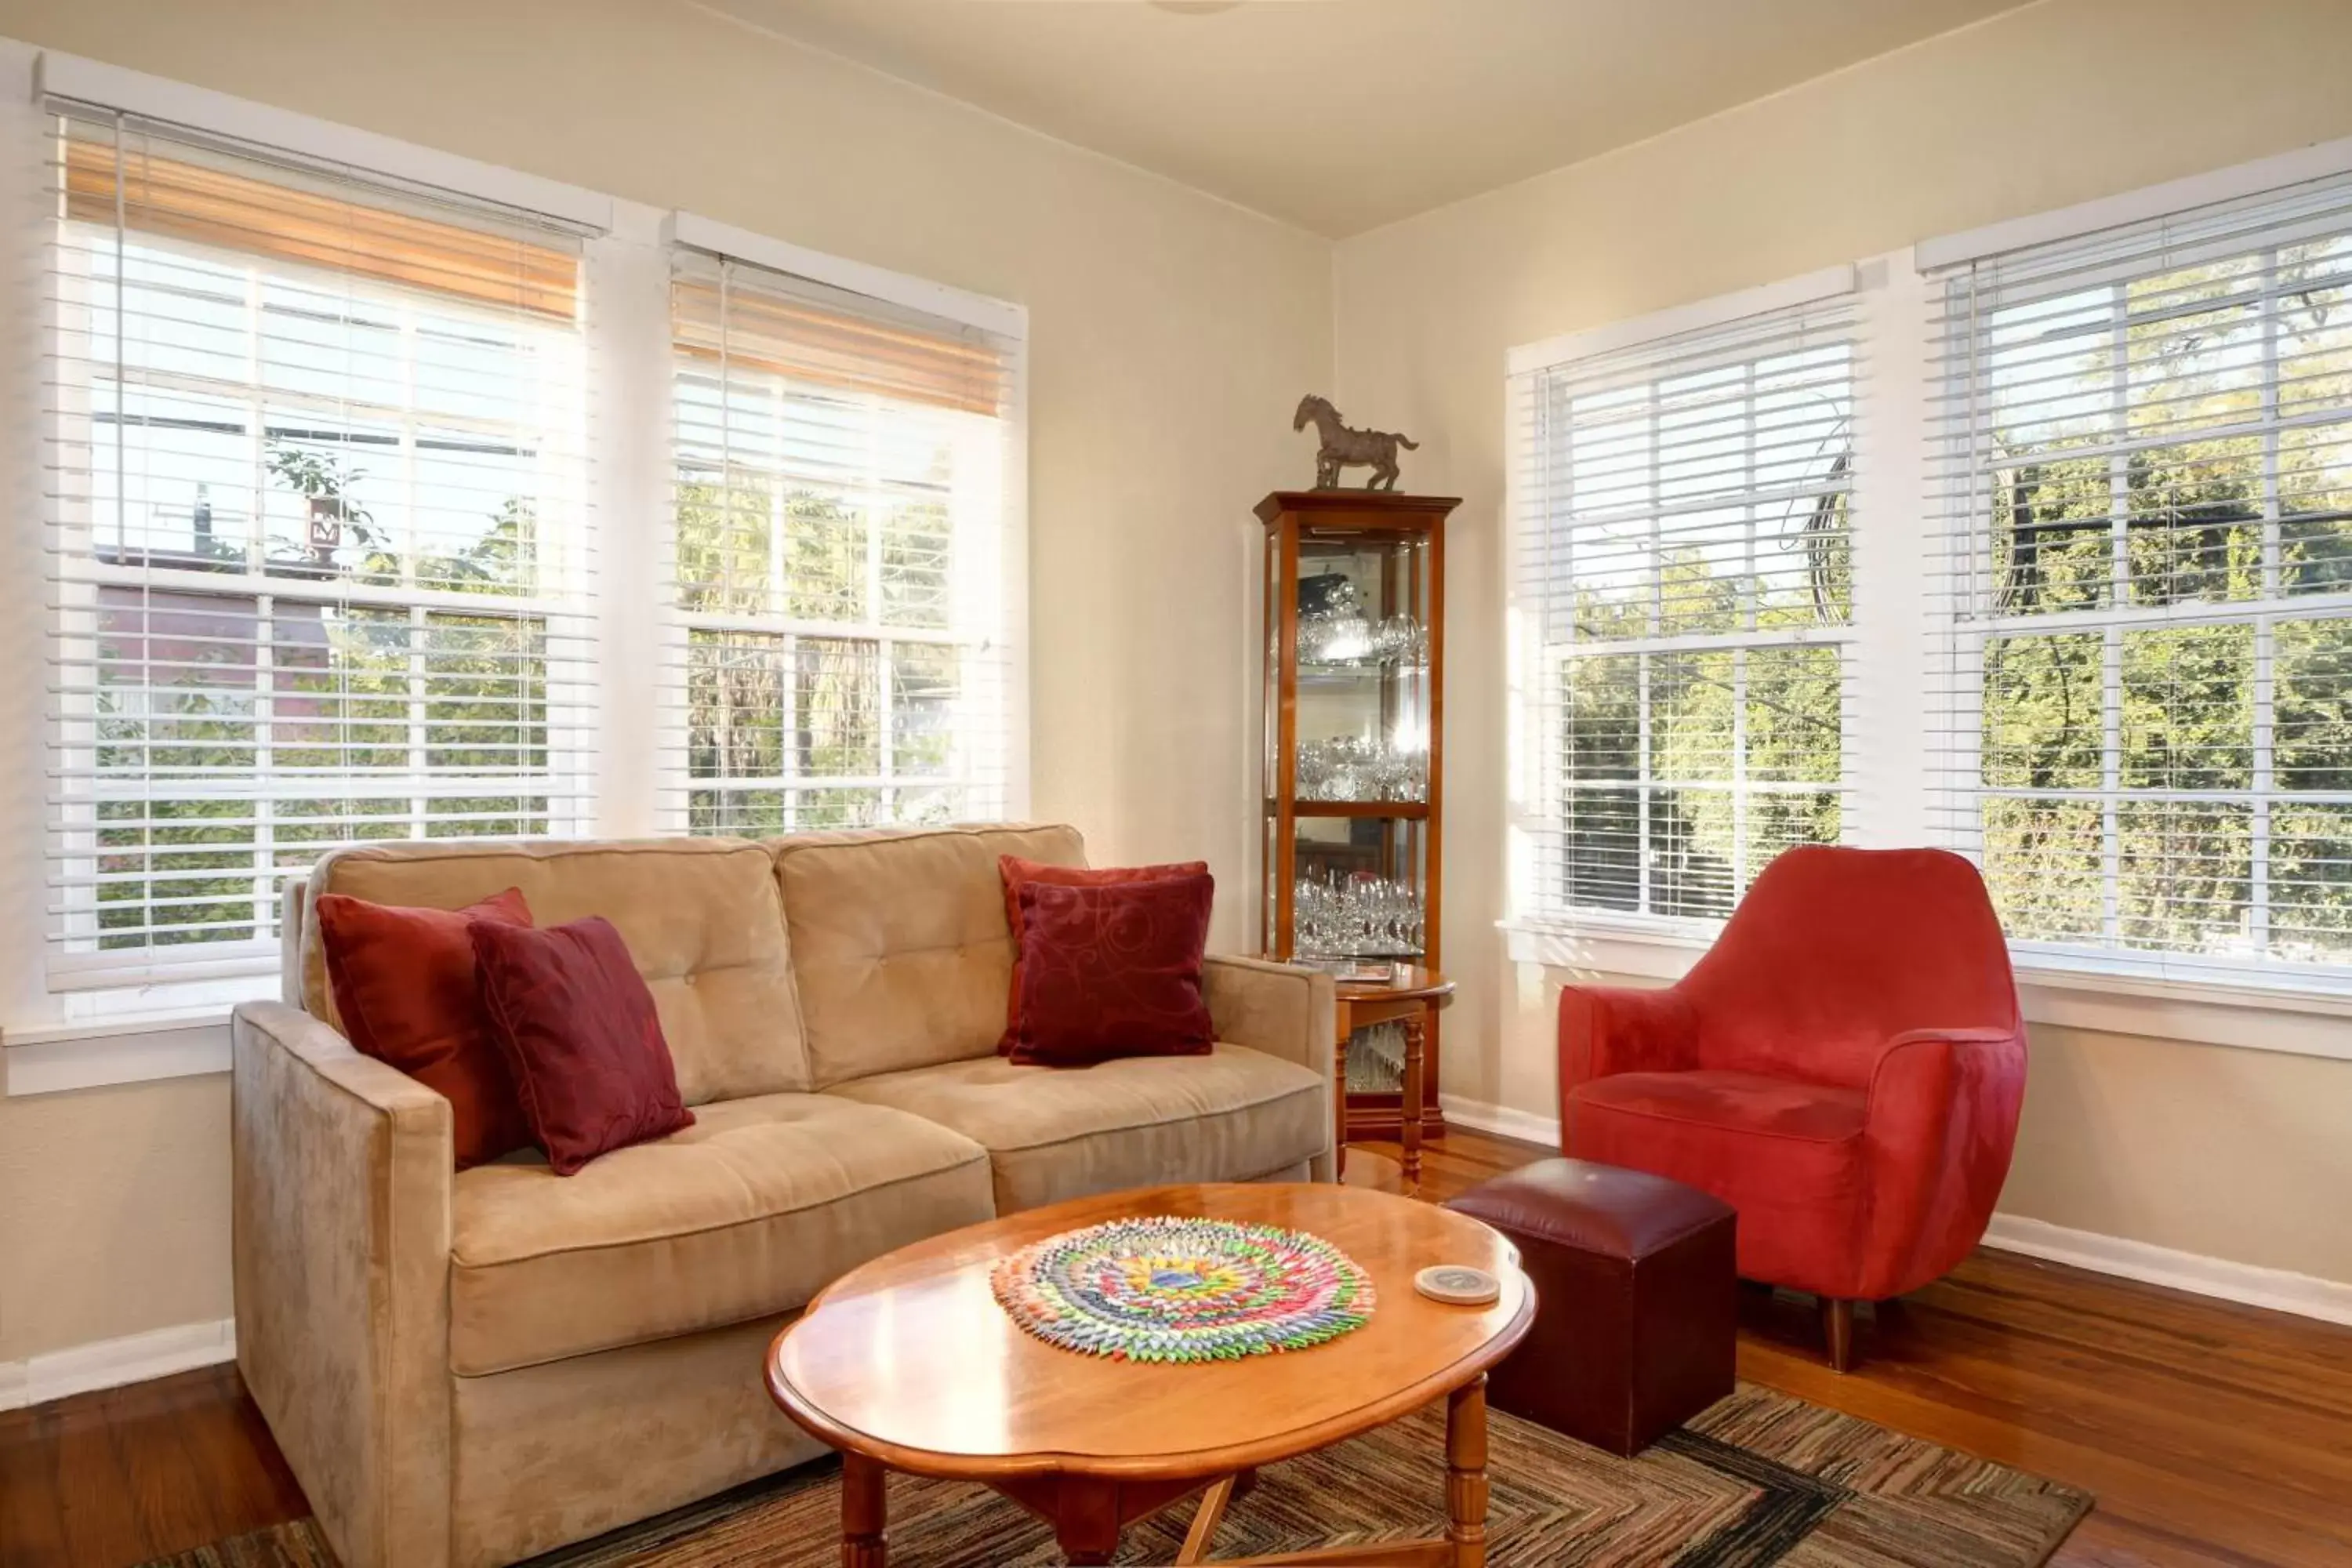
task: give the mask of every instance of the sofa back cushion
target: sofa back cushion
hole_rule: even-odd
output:
[[[1083,839],[1070,826],[1004,826],[811,834],[769,840],[782,892],[814,1082],[820,1089],[857,1078],[993,1054],[1003,1032],[1013,954],[998,862],[1004,854],[1065,867],[1085,864]]]
[[[340,1028],[319,939],[315,898],[333,891],[388,905],[457,909],[509,887],[520,889],[539,924],[551,926],[601,914],[616,927],[651,992],[687,1105],[812,1087],[772,856],[764,847],[748,840],[679,837],[641,841],[400,842],[355,846],[329,852],[311,871],[299,956],[301,1006]]]

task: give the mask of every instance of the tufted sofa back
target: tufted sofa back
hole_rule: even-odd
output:
[[[831,1087],[850,1079],[991,1055],[1003,1028],[1013,955],[997,859],[1008,854],[1055,864],[1085,865],[1084,842],[1075,827],[1016,824],[814,833],[763,840],[683,837],[640,840],[403,841],[332,849],[287,894],[285,999],[340,1029],[311,900],[333,892],[397,906],[458,909],[510,887],[520,889],[541,926],[602,914],[618,928],[651,989],[688,1104]]]
[[[646,840],[406,841],[353,846],[331,851],[314,866],[306,891],[291,896],[289,911],[288,1000],[341,1029],[328,981],[312,897],[339,892],[383,904],[456,910],[509,887],[520,889],[537,924],[546,926],[601,914],[619,929],[653,994],[688,1104],[811,1089],[811,1073],[771,851],[751,840],[680,837]]]
[[[768,840],[782,897],[813,1079],[819,1089],[856,1078],[991,1055],[1004,1028],[1013,953],[998,860],[1004,854],[1060,865],[1085,865],[1084,841],[1075,828],[1051,826],[991,825],[810,834]]]

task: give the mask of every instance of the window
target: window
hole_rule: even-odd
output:
[[[2338,179],[1974,261],[1945,280],[1939,387],[1947,537],[1938,564],[1952,609],[1940,738],[1949,840],[1979,858],[2021,956],[2122,963],[2168,976],[2324,975],[2352,962],[2352,181]]]
[[[814,828],[991,818],[1005,815],[1013,762],[1009,576],[1018,564],[1008,526],[1017,479],[1016,341],[976,326],[697,250],[679,251],[672,286],[674,369],[673,626],[665,755],[682,759],[671,793],[671,819],[693,832],[764,835]]]
[[[580,826],[586,743],[579,675],[586,543],[580,484],[580,239],[519,213],[383,184],[108,111],[64,105],[54,122],[47,510],[53,609],[50,984],[81,989],[275,969],[278,885],[326,845],[349,840],[563,832]]]
[[[1758,869],[1784,847],[1840,838],[1846,777],[1846,652],[1851,621],[1856,339],[1849,299],[1833,296],[1601,352],[1579,352],[1575,340],[1515,355],[1516,545],[1513,594],[1523,650],[1522,838],[1533,852],[1519,910],[1539,919],[1593,913],[1706,920],[1724,918]]]

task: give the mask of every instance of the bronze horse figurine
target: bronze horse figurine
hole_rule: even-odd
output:
[[[1344,467],[1369,466],[1374,469],[1364,489],[1393,490],[1399,477],[1398,448],[1417,449],[1417,444],[1402,434],[1348,428],[1331,402],[1318,395],[1309,395],[1300,401],[1294,418],[1294,431],[1303,429],[1310,420],[1317,426],[1321,442],[1317,463],[1316,489],[1339,489],[1339,473]]]

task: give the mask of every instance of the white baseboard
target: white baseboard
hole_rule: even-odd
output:
[[[78,1394],[123,1385],[228,1361],[235,1357],[234,1321],[189,1323],[72,1347],[17,1361],[0,1363],[0,1410],[24,1407]]]
[[[2135,1240],[2074,1229],[2021,1215],[1996,1213],[1982,1241],[1985,1246],[2199,1295],[2345,1324],[2352,1324],[2352,1284],[2190,1253]],[[1559,1121],[1503,1106],[1443,1095],[1440,1102],[1447,1121],[1471,1129],[1558,1149],[1560,1145]]]
[[[2021,1215],[1995,1214],[1987,1230],[1985,1246],[2190,1293],[2352,1326],[2352,1284],[2195,1254],[2134,1240],[2066,1227]]]
[[[1503,1106],[1441,1093],[1439,1105],[1446,1121],[1480,1131],[1543,1145],[1556,1152],[1560,1146],[1560,1129],[1558,1118],[1545,1117]]]

